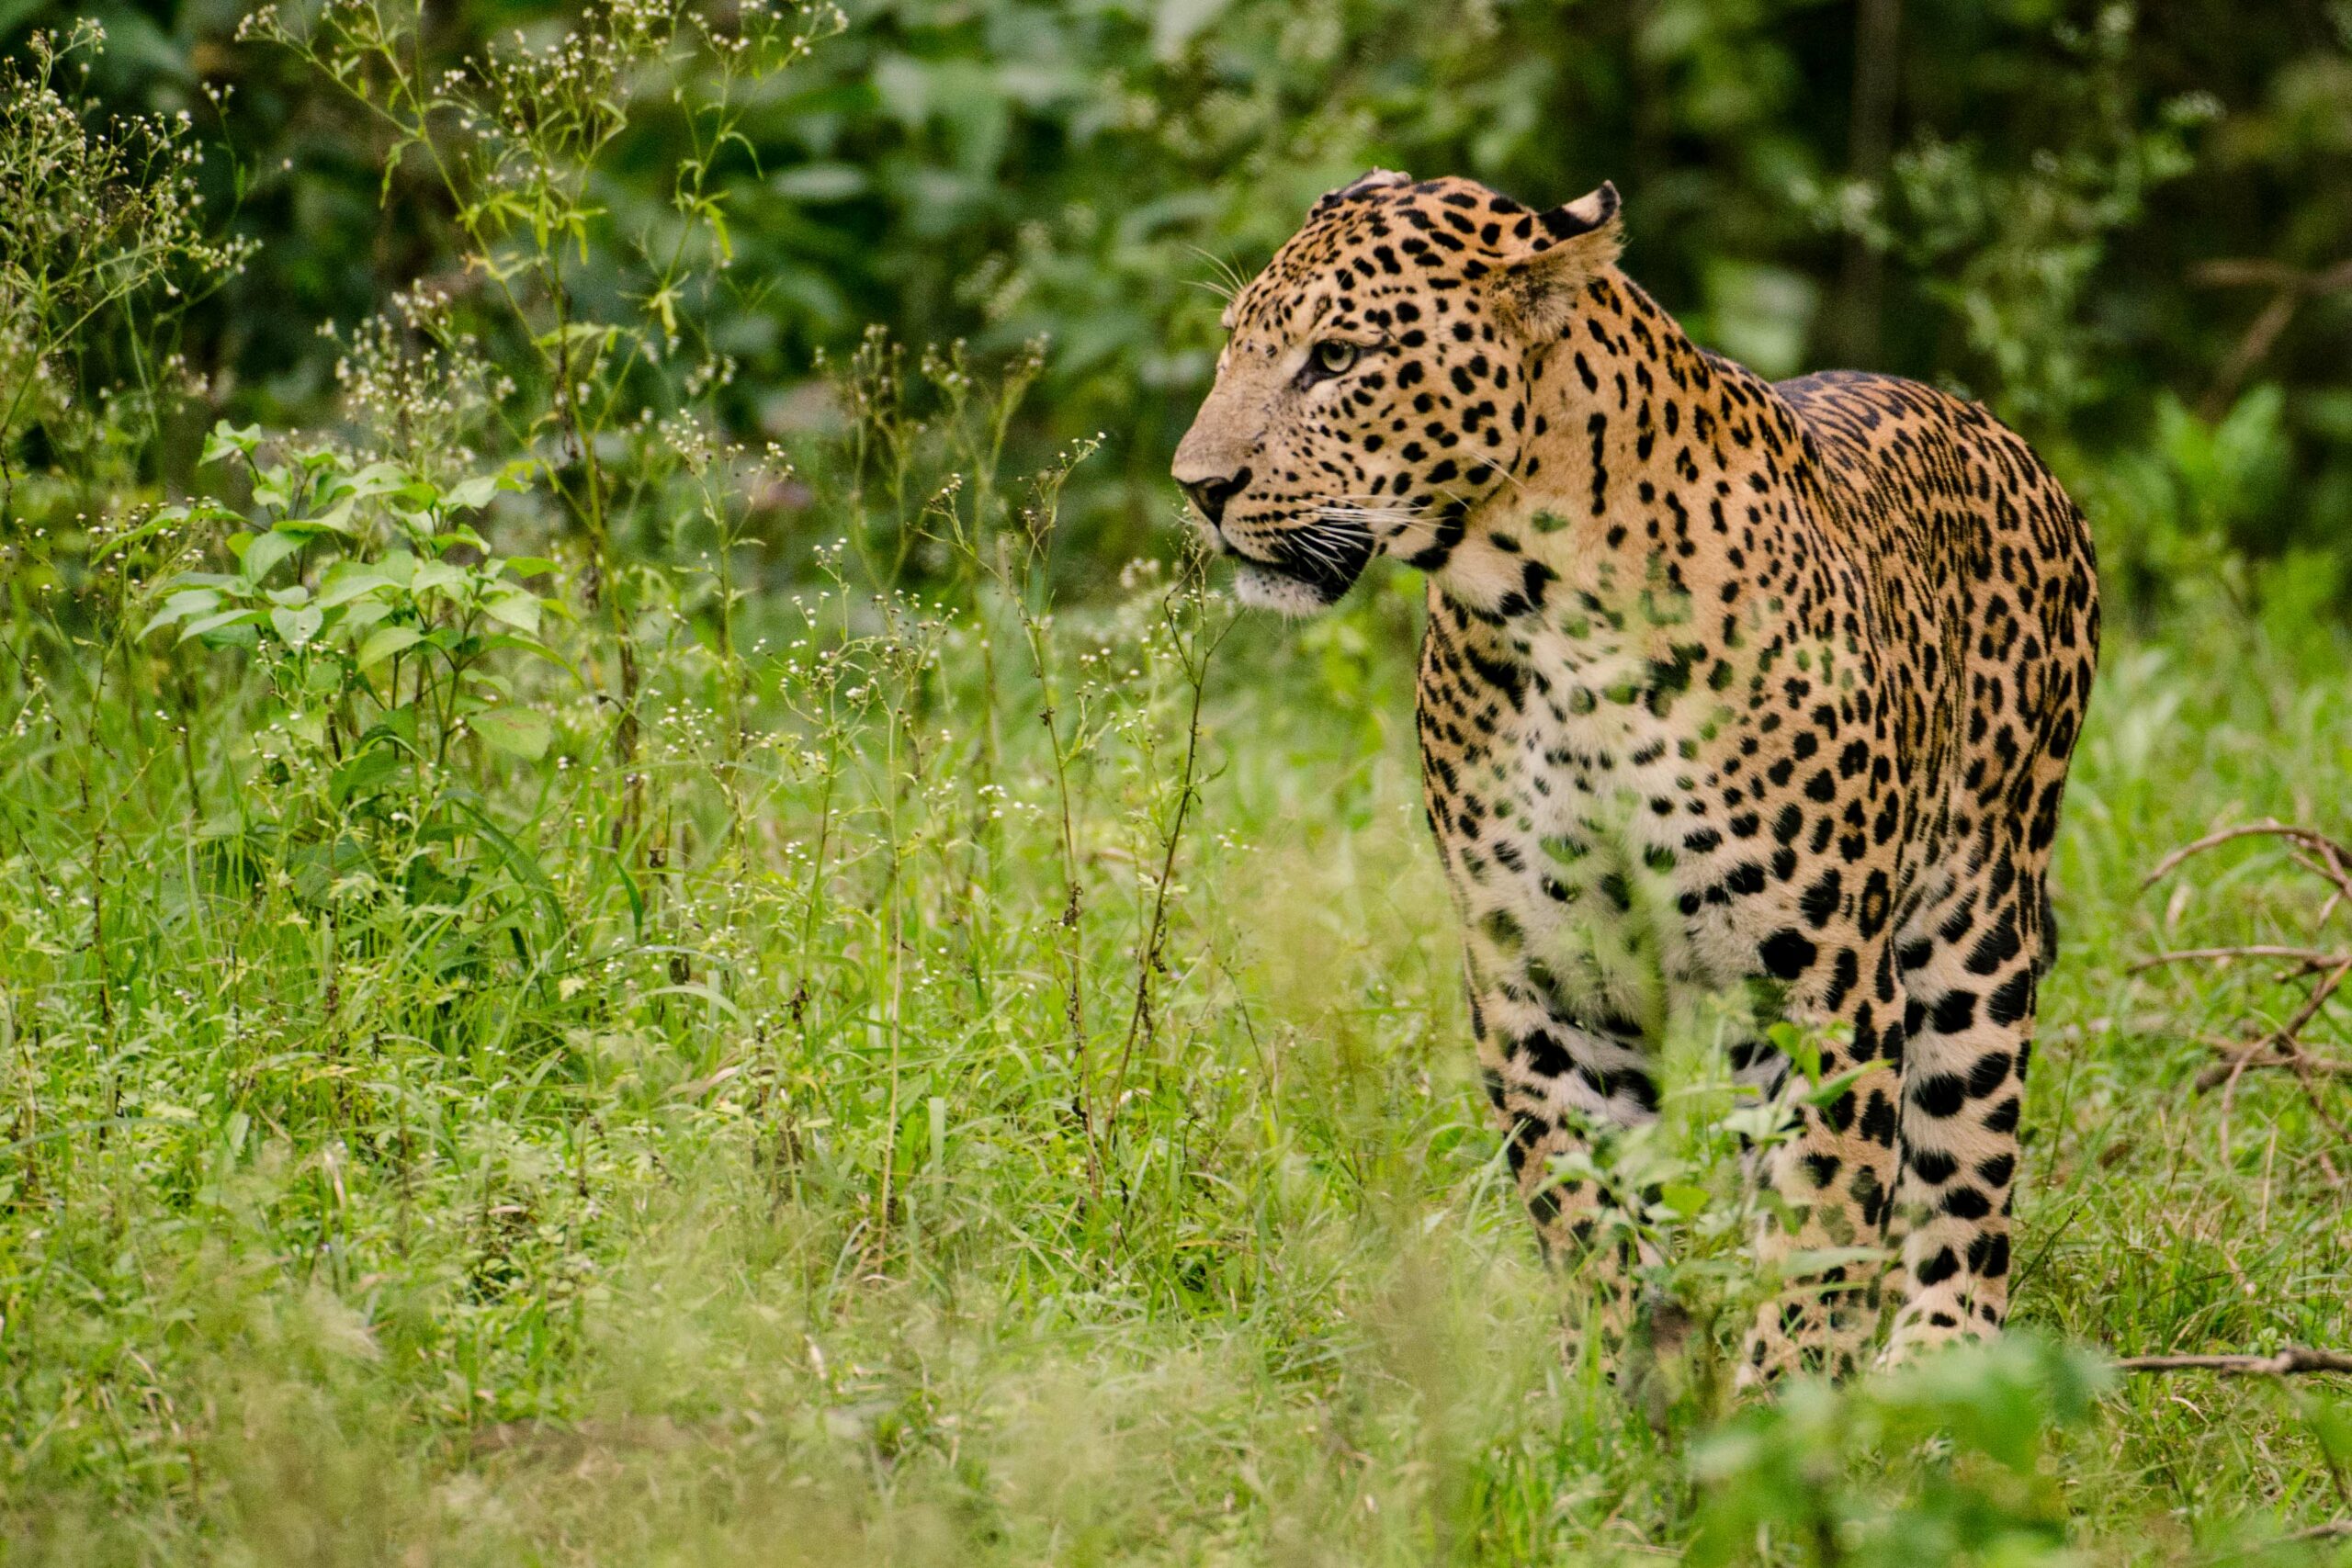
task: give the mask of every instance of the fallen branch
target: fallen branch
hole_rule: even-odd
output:
[[[2299,1529],[2273,1539],[2260,1541],[2206,1559],[2209,1563],[2233,1562],[2266,1554],[2282,1546],[2352,1537],[2352,1518],[2338,1518]]]
[[[2300,1529],[2279,1538],[2278,1544],[2305,1542],[2352,1536],[2352,1518],[2338,1518]]]
[[[2252,944],[2170,951],[2132,963],[2129,972],[2141,973],[2161,966],[2188,962],[2229,962],[2240,959],[2259,959],[2291,962],[2299,965],[2299,972],[2320,970],[2352,962],[2352,955],[2288,946]]]
[[[2231,944],[2165,951],[2132,965],[2133,974],[2183,963],[2265,963],[2288,966],[2275,977],[2281,982],[2315,981],[2289,1019],[2280,1025],[2243,1040],[2203,1036],[2203,1043],[2225,1058],[2201,1070],[2195,1081],[2199,1090],[2221,1089],[2219,1154],[2224,1166],[2231,1162],[2231,1127],[2237,1087],[2249,1070],[2280,1068],[2293,1072],[2312,1111],[2343,1142],[2352,1142],[2352,1131],[2332,1111],[2321,1089],[2327,1080],[2352,1075],[2352,1062],[2312,1054],[2302,1037],[2352,976],[2352,954],[2285,944]],[[2290,860],[2333,888],[2312,924],[2315,932],[2352,894],[2352,849],[2314,830],[2272,820],[2219,829],[2165,854],[2143,884],[2150,887],[2196,855],[2232,841],[2260,836],[2285,840]]]
[[[2143,879],[2143,889],[2153,886],[2190,857],[2233,840],[2255,836],[2282,837],[2320,856],[2326,865],[2312,865],[2311,869],[2335,884],[2339,891],[2352,896],[2352,850],[2312,829],[2267,819],[2222,829],[2180,847],[2166,855]]]
[[[2130,1372],[2166,1372],[2187,1371],[2210,1371],[2228,1375],[2256,1375],[2279,1376],[2314,1372],[2352,1372],[2352,1352],[2299,1348],[2292,1348],[2270,1356],[2253,1354],[2226,1354],[2126,1357],[2115,1363],[2120,1370]]]
[[[2224,1080],[2221,1148],[2225,1165],[2228,1160],[2229,1111],[2239,1079],[2260,1053],[2267,1049],[2278,1055],[2294,1070],[2312,1111],[2341,1138],[2352,1136],[2328,1111],[2299,1037],[2302,1029],[2313,1020],[2352,970],[2352,959],[2328,971],[2290,1022],[2248,1045],[2231,1066]]]
[[[2234,1072],[2269,1068],[2283,1068],[2325,1076],[2352,1076],[2352,1061],[2312,1056],[2298,1050],[2280,1050],[2273,1044],[2273,1055],[2256,1055],[2238,1060],[2246,1048],[2246,1042],[2208,1037],[2203,1041],[2210,1048],[2232,1059],[2203,1068],[2195,1080],[2195,1087],[2202,1092],[2222,1086]],[[2256,1040],[2254,1043],[2258,1047],[2269,1043]]]

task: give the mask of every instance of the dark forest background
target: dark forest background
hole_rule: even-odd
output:
[[[2121,602],[2150,602],[2219,547],[2256,561],[2337,549],[2352,490],[2352,6],[2336,0],[2176,0],[2143,7],[2042,0],[1532,0],[1432,6],[1419,0],[913,0],[865,4],[799,68],[757,85],[718,168],[734,255],[717,283],[680,304],[736,369],[725,412],[742,435],[787,436],[830,416],[810,371],[877,322],[913,345],[966,339],[981,356],[1049,339],[1045,378],[1017,435],[1034,451],[1095,431],[1109,440],[1079,488],[1069,534],[1080,565],[1151,550],[1172,509],[1163,465],[1210,373],[1220,272],[1255,270],[1319,192],[1373,165],[1471,175],[1530,201],[1565,200],[1608,176],[1626,193],[1630,268],[1704,341],[1778,376],[1832,366],[1882,368],[1968,389],[2048,446],[2100,517]],[[77,13],[101,18],[111,39],[88,81],[103,103],[193,115],[213,213],[261,245],[246,267],[178,317],[180,351],[207,386],[152,477],[177,489],[214,417],[287,427],[329,417],[337,348],[320,325],[353,322],[417,278],[464,286],[447,199],[412,153],[381,169],[390,131],[282,47],[238,40],[239,0],[84,7],[0,0],[0,46]],[[592,192],[617,233],[662,227],[674,124],[641,103]],[[489,0],[425,6],[427,54],[457,62],[495,39],[560,35],[563,8]],[[627,245],[587,245],[571,284],[590,306],[628,294]]]

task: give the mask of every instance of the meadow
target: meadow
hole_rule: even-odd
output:
[[[390,202],[430,205],[455,265],[336,328],[311,419],[277,418],[197,353],[214,291],[280,261],[207,216],[201,141],[166,118],[112,132],[69,68],[102,40],[33,45],[12,67],[0,186],[0,1552],[9,1562],[2211,1564],[2352,1558],[2352,1410],[2343,1376],[2129,1371],[2121,1358],[2352,1348],[2351,1100],[2328,997],[2347,964],[2326,844],[2247,835],[2165,864],[2207,834],[2271,821],[2339,833],[2352,757],[2341,570],[2324,547],[2250,547],[2308,433],[2268,383],[2207,418],[2166,401],[2126,449],[2052,443],[2098,529],[2114,614],[2052,877],[2062,939],[2028,1093],[2011,1333],[1853,1383],[1735,1393],[1724,1361],[1758,1281],[1742,1262],[1736,1145],[1670,1112],[1626,1199],[1676,1255],[1650,1281],[1693,1315],[1694,1342],[1638,1381],[1561,1347],[1582,1287],[1541,1266],[1474,1074],[1451,909],[1423,823],[1410,713],[1421,581],[1377,570],[1329,617],[1293,624],[1238,611],[1128,441],[1064,429],[1058,348],[904,349],[876,330],[813,359],[795,420],[762,422],[724,333],[738,231],[718,172],[775,81],[811,67],[857,18],[616,6],[462,78],[428,73],[401,8],[357,4],[245,28],[374,117],[361,164]],[[632,164],[631,115],[666,117],[658,173]],[[1722,1096],[1721,1068],[1691,1059],[1675,1095]],[[2311,1055],[2285,1065],[2261,1043],[2292,1022]],[[2151,959],[2249,943],[2270,957]]]
[[[1646,1416],[1596,1367],[1559,1358],[1563,1283],[1537,1264],[1470,1068],[1449,910],[1421,826],[1408,716],[1414,602],[1401,575],[1307,629],[1242,619],[1199,582],[1139,567],[1121,604],[1051,614],[989,594],[964,612],[831,590],[738,631],[736,658],[683,637],[647,649],[650,710],[630,778],[596,762],[612,721],[559,671],[527,694],[553,734],[536,767],[473,740],[361,804],[257,671],[175,702],[134,623],[17,692],[6,752],[9,1183],[4,1282],[9,1524],[23,1561],[1617,1561],[1675,1550],[1703,1526],[1716,1557],[1778,1537],[1802,1561],[2189,1562],[2340,1517],[2346,1414],[2323,1392],[2278,1380],[2103,1375],[2100,1355],[2346,1344],[2340,1093],[2253,1071],[2228,1096],[2197,1087],[2215,1051],[2294,993],[2132,963],[2168,947],[2310,939],[2324,886],[2257,844],[2198,861],[2150,893],[2154,852],[2229,822],[2322,817],[2352,752],[2340,640],[2281,646],[2226,605],[2111,649],[2063,842],[2058,905],[2065,936],[2030,1095],[2016,1335],[1997,1351],[1734,1415],[1720,1393]],[[165,706],[107,699],[136,682]]]

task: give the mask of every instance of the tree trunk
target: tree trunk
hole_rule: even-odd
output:
[[[1883,192],[1891,157],[1899,69],[1898,37],[1902,0],[1857,0],[1855,59],[1849,124],[1849,171],[1850,177]],[[1863,369],[1880,363],[1884,257],[1860,235],[1848,235],[1829,338],[1844,364]]]

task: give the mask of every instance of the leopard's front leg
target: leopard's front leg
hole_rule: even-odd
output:
[[[1799,1101],[1793,1134],[1765,1152],[1758,1177],[1780,1201],[1758,1227],[1758,1261],[1778,1268],[1798,1252],[1882,1247],[1894,1185],[1905,1011],[1901,986],[1890,944],[1834,928],[1815,936],[1784,929],[1765,941],[1767,970],[1791,986],[1787,1016],[1802,1026],[1846,1023],[1852,1034],[1841,1046],[1827,1030],[1818,1034],[1824,1079],[1860,1068],[1851,1086],[1823,1106]],[[1749,1384],[1797,1371],[1852,1371],[1874,1337],[1881,1314],[1880,1264],[1860,1259],[1793,1275],[1759,1309],[1745,1347],[1739,1381]],[[1769,1077],[1784,1079],[1788,1065],[1775,1062]]]
[[[1587,1150],[1591,1132],[1636,1124],[1655,1115],[1656,1096],[1646,1057],[1620,1038],[1560,1019],[1530,1000],[1528,991],[1506,977],[1481,987],[1474,973],[1473,992],[1482,1076],[1521,1199],[1536,1226],[1546,1260],[1589,1296],[1588,1303],[1571,1303],[1566,1328],[1572,1348],[1582,1334],[1597,1328],[1604,1354],[1614,1355],[1633,1325],[1634,1289],[1627,1245],[1605,1222],[1604,1196],[1590,1180],[1560,1170],[1567,1156]]]

